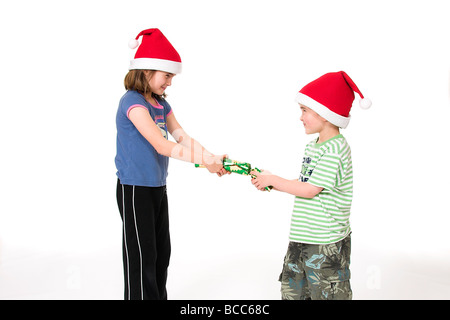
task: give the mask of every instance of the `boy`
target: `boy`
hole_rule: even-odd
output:
[[[350,119],[350,111],[354,98],[354,91],[361,96],[360,106],[366,110],[371,104],[370,100],[365,99],[355,84],[344,71],[326,74],[303,87],[297,95],[296,100],[299,104],[302,112],[301,120],[307,134],[319,133],[319,137],[306,146],[299,180],[287,180],[267,172],[251,172],[256,178],[251,181],[259,191],[270,185],[276,190],[296,195],[291,221],[290,241],[280,277],[282,299],[352,299],[350,283],[350,258],[351,230],[349,220],[353,189],[353,173],[350,147],[340,132],[340,128],[346,128]]]

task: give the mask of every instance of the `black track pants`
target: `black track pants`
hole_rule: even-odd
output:
[[[127,185],[122,185],[118,179],[117,188],[117,201],[123,224],[123,253],[124,275],[124,300],[148,299],[161,300],[167,299],[166,285],[167,273],[171,251],[169,229],[168,204],[167,200],[166,187],[146,187]]]

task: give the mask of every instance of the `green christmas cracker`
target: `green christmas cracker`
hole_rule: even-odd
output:
[[[223,165],[224,169],[230,172],[239,174],[244,175],[249,175],[253,178],[257,177],[251,174],[249,173],[254,170],[254,171],[261,172],[261,170],[257,168],[252,168],[251,164],[249,163],[244,162],[240,162],[226,158],[224,158],[223,161]],[[197,164],[195,164],[195,167],[200,168],[204,168],[205,166]],[[270,186],[269,186],[265,188],[265,190],[269,191],[274,187]]]

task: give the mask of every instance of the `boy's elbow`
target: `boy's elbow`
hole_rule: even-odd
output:
[[[316,194],[311,192],[307,192],[303,191],[304,192],[300,192],[297,196],[302,197],[300,198],[310,199],[314,198],[316,195]]]
[[[323,189],[322,187],[318,187],[313,185],[308,185],[307,191],[306,189],[305,191],[304,198],[312,199],[313,198],[320,193]]]
[[[311,192],[307,193],[305,196],[304,194],[304,198],[311,199],[315,197],[318,193],[314,193]]]

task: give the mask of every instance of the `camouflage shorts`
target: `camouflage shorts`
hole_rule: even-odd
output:
[[[322,299],[335,300],[352,300],[352,293],[350,285],[350,269],[351,238],[350,235],[344,239],[336,243],[323,245],[316,245],[290,242],[284,261],[283,270],[278,281],[281,281],[281,292],[283,300],[318,300]]]

